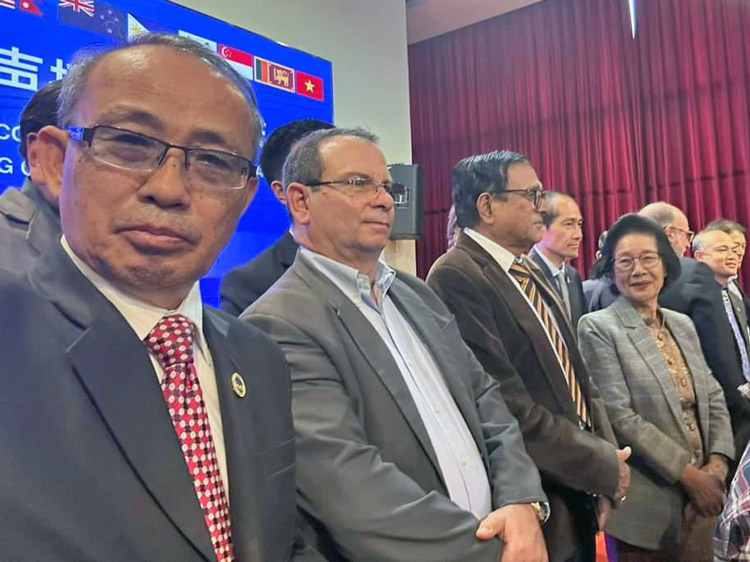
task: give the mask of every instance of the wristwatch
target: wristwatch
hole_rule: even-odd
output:
[[[545,523],[548,519],[550,515],[550,511],[549,503],[545,502],[538,502],[531,502],[530,505],[535,509],[538,519],[541,524]]]

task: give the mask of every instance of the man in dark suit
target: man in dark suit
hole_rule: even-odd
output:
[[[737,257],[738,262],[737,267],[737,272],[732,276],[728,282],[728,289],[744,303],[745,312],[750,318],[750,300],[742,288],[739,282],[739,277],[746,250],[746,228],[738,222],[722,218],[710,222],[704,230],[708,231],[717,230],[724,232],[730,236],[733,242],[733,251]]]
[[[532,261],[523,255],[544,235],[542,215],[546,210],[541,183],[526,157],[512,151],[498,151],[461,160],[453,169],[453,194],[460,232],[456,246],[439,259],[427,281],[455,315],[462,336],[489,374],[499,381],[504,399],[519,422],[529,453],[539,469],[551,506],[551,517],[543,528],[551,561],[594,561],[594,533],[602,528],[614,503],[623,499],[629,481],[628,450],[619,451],[601,399],[586,370],[571,325],[558,296]]]
[[[394,202],[405,194],[395,191],[385,159],[371,134],[359,130],[334,129],[310,134],[295,147],[286,162],[283,173],[287,203],[301,247],[294,263],[276,285],[241,316],[269,333],[282,346],[291,370],[298,465],[297,479],[300,504],[315,530],[320,550],[330,561],[435,562],[539,562],[547,559],[538,520],[547,511],[538,473],[525,451],[517,423],[508,411],[496,386],[461,340],[455,321],[436,295],[418,278],[393,270],[379,260],[393,224]]]
[[[0,310],[7,326],[0,344],[4,367],[0,381],[0,542],[3,561],[95,562],[289,560],[293,553],[296,513],[294,482],[295,463],[288,374],[281,351],[266,335],[224,313],[202,306],[198,282],[231,236],[257,185],[252,162],[262,130],[255,97],[244,79],[212,51],[178,36],[145,34],[125,46],[76,61],[67,74],[61,95],[60,125],[41,128],[37,141],[42,179],[59,191],[63,236],[22,279],[0,278]]]
[[[553,288],[557,291],[574,329],[580,318],[586,311],[581,278],[578,271],[567,262],[578,257],[583,234],[582,230],[583,220],[580,210],[575,200],[567,194],[549,191],[544,194],[548,210],[543,216],[545,231],[543,238],[529,251],[529,257],[538,265]]]
[[[680,256],[681,274],[671,286],[660,294],[659,301],[660,306],[686,314],[691,317],[698,333],[703,353],[713,375],[720,383],[724,392],[730,414],[737,450],[742,451],[750,438],[750,402],[737,388],[746,381],[743,375],[742,366],[734,344],[734,336],[724,308],[721,287],[715,280],[712,270],[705,264],[683,255],[694,236],[684,213],[676,207],[664,202],[656,202],[646,206],[638,213],[652,219],[662,226],[676,254]]]
[[[293,263],[298,247],[290,228],[276,242],[250,261],[229,271],[223,278],[220,291],[221,309],[237,317],[273,285]],[[315,119],[303,119],[284,124],[273,131],[263,145],[260,158],[260,167],[263,175],[279,201],[286,205],[281,179],[284,162],[295,143],[308,134],[315,131],[334,128],[331,124]]]
[[[19,273],[26,271],[42,253],[59,240],[61,232],[58,208],[59,193],[54,191],[52,187],[41,180],[36,145],[37,131],[47,125],[55,125],[57,121],[57,103],[61,85],[61,81],[54,81],[46,85],[33,95],[21,114],[19,151],[25,162],[29,175],[20,189],[6,189],[0,196],[0,268]]]

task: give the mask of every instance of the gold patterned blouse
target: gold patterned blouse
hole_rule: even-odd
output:
[[[644,322],[649,329],[652,338],[664,359],[678,395],[682,412],[683,421],[689,440],[691,452],[691,464],[699,467],[704,464],[702,439],[698,422],[698,412],[693,377],[679,347],[665,324],[663,315],[658,310],[656,319],[644,318]]]

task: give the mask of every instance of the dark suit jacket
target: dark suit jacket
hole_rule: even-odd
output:
[[[573,328],[576,328],[581,316],[587,312],[586,307],[581,278],[577,270],[572,266],[566,263],[564,266],[567,281],[570,305],[571,318],[570,318]],[[543,259],[533,247],[528,255],[539,267],[550,284],[558,293],[561,299],[563,298],[558,286],[557,282],[548,266]]]
[[[695,325],[706,361],[715,377],[719,382],[724,392],[731,418],[737,451],[743,451],[750,438],[750,400],[742,396],[737,387],[746,382],[742,372],[741,361],[732,330],[723,305],[721,294],[721,287],[715,280],[711,270],[707,265],[690,258],[680,257],[681,273],[679,278],[667,289],[662,292],[659,298],[660,306],[687,314]]]
[[[294,424],[297,436],[298,482],[299,503],[315,526],[320,550],[330,561],[427,562],[497,562],[503,546],[499,539],[480,541],[475,538],[478,519],[449,500],[431,441],[402,375],[389,350],[373,326],[346,295],[300,253],[295,262],[277,284],[241,316],[269,333],[281,346],[289,363],[292,379]],[[436,295],[420,280],[399,271],[388,293],[430,350],[487,466],[494,508],[507,504],[545,500],[536,469],[525,451],[521,435],[498,390],[497,383],[487,375],[462,341],[455,320]]]
[[[59,218],[56,210],[50,206],[32,182],[28,178],[21,189],[8,188],[0,196],[0,269],[18,273],[26,272],[41,254],[59,240],[61,233]]]
[[[613,284],[612,280],[606,277],[594,278],[583,281],[582,285],[584,296],[586,309],[586,313],[600,310],[609,306],[618,298],[619,294]]]
[[[528,451],[539,469],[552,509],[551,517],[543,527],[551,561],[564,561],[579,549],[580,541],[590,541],[595,520],[588,494],[615,495],[618,479],[618,467],[614,435],[598,391],[591,382],[572,333],[572,328],[553,289],[547,285],[539,270],[532,267],[532,274],[546,297],[559,304],[552,307],[589,406],[596,434],[579,429],[576,411],[558,361],[543,328],[518,290],[496,261],[465,233],[460,233],[455,247],[445,254],[434,266],[428,282],[456,316],[462,336],[489,374],[498,380],[507,405],[519,422]]]
[[[207,562],[216,560],[197,497],[146,348],[116,309],[80,272],[58,245],[44,255],[24,279],[0,278],[0,307],[6,327],[0,345],[3,366],[0,382],[0,559],[9,561],[102,562]],[[237,561],[289,561],[295,530],[295,461],[288,372],[281,350],[262,333],[220,311],[204,308],[204,331],[215,367],[227,457],[234,547]],[[241,372],[248,387],[243,399],[232,393],[230,375]]]
[[[248,262],[229,271],[222,280],[220,289],[221,309],[237,317],[270,288],[292,264],[297,253],[298,245],[288,230],[287,232],[272,245]]]

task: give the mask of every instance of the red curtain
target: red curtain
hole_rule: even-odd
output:
[[[457,160],[468,155],[507,147],[528,154],[546,188],[571,193],[580,203],[585,221],[585,240],[578,267],[585,271],[592,261],[598,234],[622,213],[635,210],[649,201],[665,199],[685,209],[694,229],[721,215],[746,223],[750,214],[747,173],[750,144],[750,5],[744,0],[639,0],[637,37],[632,39],[627,0],[550,0],[409,47],[413,157],[426,171],[425,238],[417,243],[417,271],[423,277],[436,257],[445,251],[445,223],[450,202],[450,170]]]

